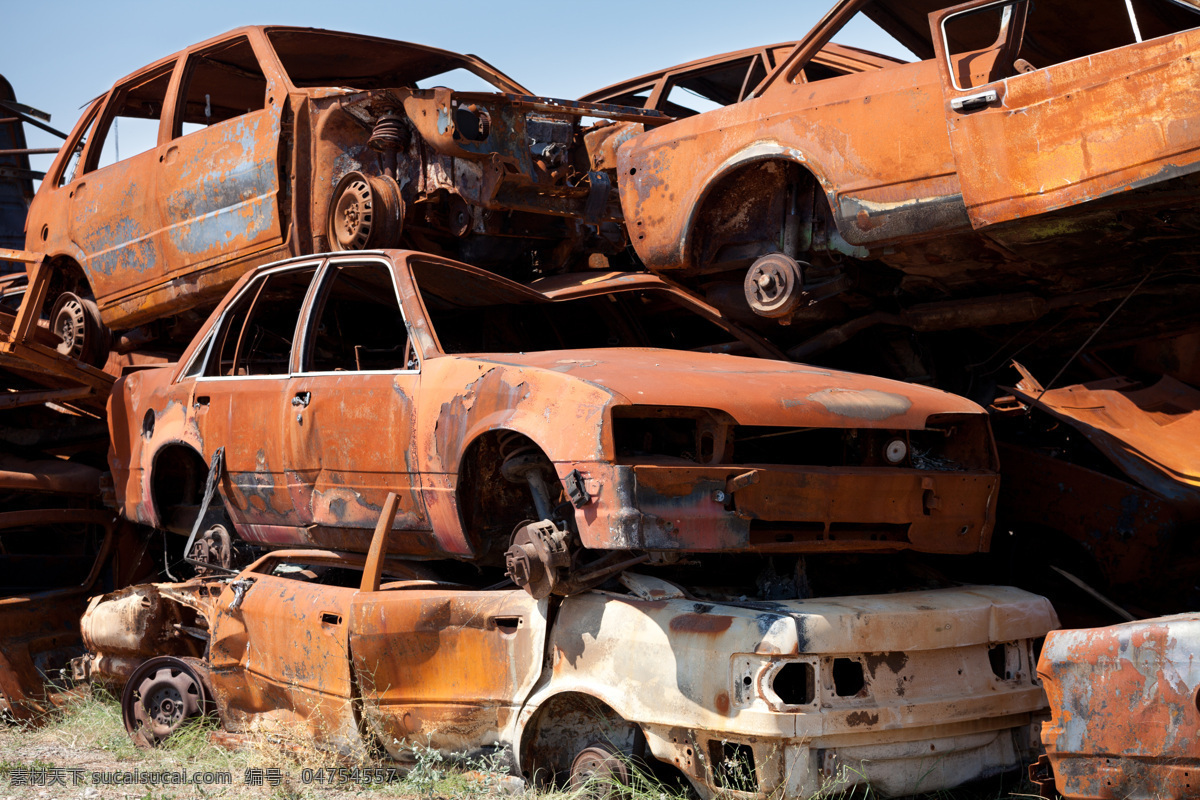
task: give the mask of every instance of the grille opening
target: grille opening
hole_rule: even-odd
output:
[[[851,697],[859,695],[865,687],[863,667],[860,662],[846,658],[836,658],[833,663],[833,678],[836,695],[840,697]]]
[[[776,674],[772,682],[772,689],[782,702],[788,705],[804,705],[811,704],[815,698],[815,670],[812,664],[800,662],[786,663]]]
[[[1006,645],[1002,644],[996,644],[989,647],[988,655],[991,668],[994,675],[1001,680],[1007,680],[1011,678],[1006,669],[1007,656],[1006,651]]]
[[[721,789],[743,792],[758,792],[758,786],[753,749],[750,745],[740,743],[716,740],[709,740],[709,752],[714,782]]]

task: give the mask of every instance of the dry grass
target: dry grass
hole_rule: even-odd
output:
[[[186,727],[155,749],[138,749],[123,728],[118,701],[99,689],[79,694],[39,725],[0,725],[0,800],[84,798],[167,800],[199,798],[261,798],[342,800],[346,798],[413,798],[417,800],[459,800],[513,793],[514,782],[497,760],[480,760],[464,765],[452,763],[436,751],[417,745],[412,748],[414,765],[404,771],[383,760],[347,761],[318,750],[304,736],[251,735],[235,750],[210,741],[217,727],[210,720]],[[931,800],[1002,800],[1036,797],[1032,786],[1011,776],[926,796]],[[231,780],[227,785],[115,785],[94,781],[94,773],[228,774]],[[620,793],[628,800],[686,800],[682,794],[641,773]],[[584,800],[591,792],[518,791],[525,800]],[[822,793],[819,800],[867,800],[878,796],[859,785],[844,793]],[[62,775],[65,785],[27,785],[21,776],[52,775]],[[363,770],[389,770],[393,769],[389,782],[370,782],[369,778],[385,776]],[[262,785],[247,784],[247,778],[262,777]],[[76,774],[82,781],[73,786]]]

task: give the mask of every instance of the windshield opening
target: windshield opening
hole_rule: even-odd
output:
[[[413,262],[414,275],[431,324],[445,354],[488,353],[522,353],[580,349],[634,347],[753,354],[745,333],[714,323],[689,305],[687,299],[667,290],[626,290],[578,299],[551,301],[540,294],[484,276],[464,273],[442,265]]]
[[[468,75],[474,82],[470,88],[481,86],[487,91],[509,91],[501,78],[479,72],[473,63],[456,55],[411,44],[333,32],[274,30],[266,34],[293,84],[299,88],[342,87],[364,90],[407,87],[412,88],[428,84],[429,79]],[[428,85],[443,85],[438,80]]]

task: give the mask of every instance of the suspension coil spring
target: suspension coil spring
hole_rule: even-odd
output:
[[[379,151],[397,150],[407,146],[409,137],[409,131],[404,121],[404,117],[393,114],[384,114],[377,121],[368,142],[368,146],[373,149]]]
[[[502,461],[502,473],[511,480],[521,467],[526,466],[540,457],[540,451],[536,444],[521,434],[510,431],[501,431],[498,437],[498,445]]]

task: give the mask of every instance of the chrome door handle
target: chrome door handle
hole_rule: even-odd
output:
[[[983,107],[995,102],[999,99],[998,94],[995,90],[987,90],[987,91],[974,95],[956,98],[951,99],[951,109],[958,111],[968,111]]]
[[[302,408],[306,407],[309,403],[311,398],[311,393],[307,391],[299,392],[292,398],[291,403],[293,407]]]

